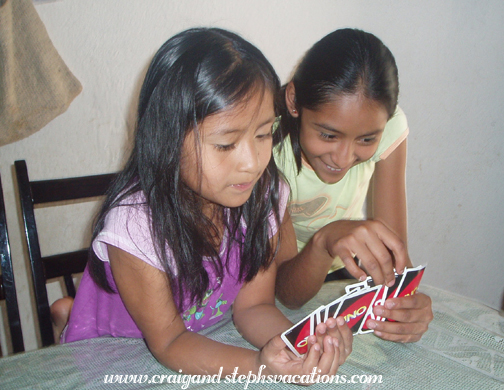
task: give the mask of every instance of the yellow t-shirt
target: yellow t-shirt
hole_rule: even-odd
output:
[[[299,251],[306,245],[316,231],[331,222],[343,219],[359,220],[364,218],[363,207],[367,195],[369,184],[375,168],[375,163],[389,156],[407,136],[409,131],[406,117],[403,111],[398,107],[391,119],[387,123],[377,150],[372,158],[351,168],[342,180],[333,184],[327,184],[321,181],[313,170],[303,162],[301,170],[298,176],[290,138],[285,138],[281,150],[278,146],[272,151],[277,165],[284,175],[291,189],[291,195],[288,207],[296,234],[298,250]],[[345,267],[338,256],[334,261],[330,272]]]

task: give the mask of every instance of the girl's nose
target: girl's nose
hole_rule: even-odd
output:
[[[254,173],[257,171],[259,164],[259,154],[256,146],[254,142],[247,142],[243,144],[243,148],[241,148],[239,156],[239,170],[245,172],[250,172]]]
[[[352,142],[340,142],[331,154],[331,158],[334,163],[340,168],[346,168],[350,166],[355,160],[355,150],[354,146]]]

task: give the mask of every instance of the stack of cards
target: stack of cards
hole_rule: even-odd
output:
[[[417,290],[426,266],[419,266],[414,268],[406,268],[402,275],[396,275],[395,283],[391,288],[384,285],[375,285],[369,276],[365,281],[346,286],[346,294],[325,306],[320,307],[281,335],[286,344],[297,356],[301,356],[307,352],[307,340],[309,336],[315,333],[315,328],[320,322],[324,322],[330,317],[342,316],[354,335],[373,332],[366,327],[366,321],[370,318],[374,320],[393,321],[385,318],[377,317],[373,314],[373,307],[377,305],[383,305],[388,298],[402,297],[415,294]]]

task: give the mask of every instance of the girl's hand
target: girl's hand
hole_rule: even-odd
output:
[[[370,329],[374,329],[375,335],[385,340],[405,343],[418,341],[427,330],[429,324],[433,318],[431,298],[426,295],[421,293],[399,298],[388,299],[383,306],[374,306],[374,314],[376,315],[395,320],[395,322],[368,320],[367,325]]]
[[[411,265],[404,242],[393,232],[380,221],[372,220],[357,221],[349,220],[340,220],[327,225],[318,232],[323,232],[326,250],[332,258],[339,256],[350,274],[362,281],[367,277],[366,271],[376,284],[385,284],[390,287],[395,283],[394,268],[400,275],[406,266]],[[354,256],[359,259],[361,268],[354,262]]]
[[[339,358],[339,365],[341,366],[352,351],[353,336],[343,317],[339,317],[335,318],[328,318],[326,322],[318,324],[315,330],[316,341],[322,346],[324,337],[329,336],[338,340]]]
[[[301,358],[295,356],[292,352],[287,349],[285,344],[278,334],[268,342],[261,350],[258,356],[258,367],[265,365],[264,372],[268,375],[294,375],[305,376],[306,381],[315,368],[317,375],[335,375],[339,367],[339,339],[326,335],[323,339],[322,347],[316,340],[317,338],[313,335],[308,338],[308,352]],[[309,385],[311,383],[302,382],[301,377],[297,384]]]

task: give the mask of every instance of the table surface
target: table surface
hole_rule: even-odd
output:
[[[476,302],[430,286],[421,286],[421,291],[431,296],[433,303],[434,319],[422,339],[418,343],[403,344],[384,341],[371,334],[354,336],[353,352],[338,372],[341,381],[344,376],[347,383],[336,384],[320,383],[313,385],[311,389],[420,389],[504,389],[504,318],[496,311]],[[0,359],[0,389],[126,389],[130,388],[141,389],[202,389],[223,388],[244,389],[246,384],[225,380],[224,375],[217,384],[185,383],[183,377],[159,364],[149,352],[143,340],[135,339],[101,338],[45,348],[6,357]],[[344,292],[344,282],[332,282],[324,285],[320,292],[300,310],[292,311],[278,305],[291,321],[296,322],[321,305],[329,303]],[[252,348],[237,332],[229,315],[224,320],[201,333],[215,340],[234,345]],[[144,383],[105,383],[105,375],[135,375]],[[283,383],[249,383],[248,389],[301,388]],[[381,383],[358,383],[365,380],[361,375],[381,375]],[[147,383],[151,379],[159,380],[161,375],[170,375],[172,384],[162,384]]]

